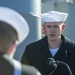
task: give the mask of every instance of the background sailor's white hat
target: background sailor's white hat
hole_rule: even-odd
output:
[[[63,22],[67,19],[68,13],[66,13],[55,11],[48,11],[50,12],[41,14],[41,18],[43,21],[44,22]]]
[[[29,32],[29,27],[26,21],[19,13],[12,9],[7,7],[0,7],[0,21],[2,21],[8,23],[10,25],[17,31],[18,35],[19,43],[17,44],[20,44],[27,36]]]

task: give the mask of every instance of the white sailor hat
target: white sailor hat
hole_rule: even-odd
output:
[[[17,31],[18,35],[19,43],[17,44],[20,44],[27,36],[29,32],[29,28],[27,23],[25,19],[17,12],[14,10],[7,7],[0,7],[0,21],[2,21],[8,23],[10,25]]]
[[[66,19],[68,15],[69,14],[61,12],[55,11],[50,11],[47,13],[41,14],[41,18],[43,21],[44,22],[64,22]]]

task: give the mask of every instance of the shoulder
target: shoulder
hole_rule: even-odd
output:
[[[69,47],[74,47],[75,46],[75,42],[68,38],[62,35],[62,39],[65,45]]]
[[[65,37],[65,41],[66,45],[71,47],[75,47],[75,42],[70,39]]]
[[[23,75],[41,75],[41,74],[35,67],[27,65],[23,64],[25,65],[22,65],[22,70],[23,68],[22,72],[23,70]]]
[[[43,38],[38,40],[38,41],[33,42],[27,45],[27,47],[31,47],[36,46],[34,47],[42,45],[46,40],[47,37],[43,37]]]
[[[15,68],[14,69],[14,73],[20,75],[22,71],[22,75],[42,75],[40,73],[35,67],[23,64],[22,64],[18,61],[13,59],[14,66]]]

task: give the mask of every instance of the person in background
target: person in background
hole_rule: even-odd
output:
[[[15,52],[17,47],[27,36],[29,32],[29,28],[27,23],[23,17],[17,12],[14,10],[7,7],[0,7],[0,75],[41,75],[40,73],[35,67],[22,64],[18,61],[14,59],[13,58]]]
[[[35,66],[42,74],[43,75],[50,75],[48,74],[53,75],[70,75],[70,74],[67,67],[65,65],[61,64],[55,64],[57,65],[56,67],[52,66],[53,64],[50,65],[50,61],[52,57],[55,61],[59,60],[57,61],[62,61],[68,65],[70,68],[72,74],[73,72],[73,75],[75,75],[75,63],[74,65],[75,61],[75,43],[71,40],[66,37],[62,34],[64,30],[66,25],[65,24],[64,22],[66,21],[68,14],[68,13],[61,12],[57,11],[48,11],[50,12],[41,14],[41,18],[44,23],[42,26],[43,32],[45,35],[46,36],[41,39],[26,46],[26,48],[21,60],[21,61],[23,64],[27,64]]]

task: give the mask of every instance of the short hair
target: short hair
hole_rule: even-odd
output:
[[[16,31],[13,27],[9,26],[11,25],[5,22],[0,21],[0,51],[4,52],[8,52],[7,51],[10,47],[10,45],[16,41],[17,39],[18,41],[18,35]]]

